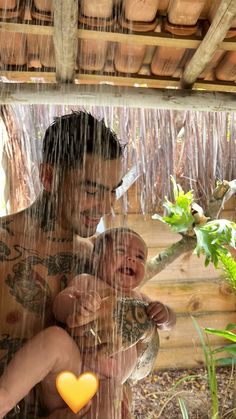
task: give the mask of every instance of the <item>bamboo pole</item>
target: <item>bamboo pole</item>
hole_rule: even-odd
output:
[[[183,88],[190,88],[205,68],[207,64],[211,61],[215,53],[219,48],[221,43],[230,27],[233,20],[236,14],[236,0],[222,0],[211,25],[206,35],[190,61],[185,69],[183,76],[182,83]]]
[[[48,84],[0,83],[0,104],[65,104],[83,106],[105,106],[143,108],[158,109],[195,110],[221,112],[236,112],[236,105],[235,94],[231,93],[215,93],[211,92],[167,89],[156,89],[134,88],[130,87],[124,88],[104,85],[94,86],[89,86],[65,84]]]
[[[78,0],[53,0],[54,16],[54,34],[53,38],[54,42],[56,65],[56,80],[59,82],[67,82],[71,83],[74,82],[75,72],[75,66],[77,50],[77,36],[78,14]]]

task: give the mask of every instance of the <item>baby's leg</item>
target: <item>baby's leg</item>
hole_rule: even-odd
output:
[[[66,331],[58,327],[51,327],[41,332],[23,346],[16,354],[7,367],[0,379],[0,419],[17,404],[20,400],[24,398],[35,385],[43,380],[42,387],[44,395],[47,388],[48,396],[45,402],[45,406],[51,411],[56,408],[59,408],[65,405],[57,392],[55,384],[56,377],[58,373],[64,370],[71,370],[78,376],[81,371],[81,360],[80,353],[76,344]]]

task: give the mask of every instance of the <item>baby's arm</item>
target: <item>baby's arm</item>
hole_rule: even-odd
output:
[[[53,303],[53,312],[56,319],[62,323],[67,324],[71,327],[71,319],[77,314],[87,316],[92,312],[97,311],[100,307],[101,303],[101,299],[97,291],[95,291],[95,285],[98,281],[94,276],[87,274],[81,274],[72,279],[69,283],[67,287],[56,296]]]

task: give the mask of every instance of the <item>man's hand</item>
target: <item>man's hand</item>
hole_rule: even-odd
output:
[[[168,330],[172,328],[176,322],[176,316],[175,314],[170,308],[158,301],[154,301],[149,304],[146,310],[148,315],[150,319],[156,323],[156,325],[159,329]]]
[[[77,301],[77,309],[75,314],[73,314],[69,315],[66,322],[68,327],[71,328],[79,326],[79,325],[81,321],[81,315],[83,318],[83,316],[87,317],[93,315],[99,310],[101,306],[102,300],[100,296],[97,292],[93,291],[87,292],[82,292],[74,290],[73,295]]]

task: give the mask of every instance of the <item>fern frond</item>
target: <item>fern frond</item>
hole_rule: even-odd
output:
[[[229,282],[233,289],[236,294],[236,263],[230,253],[227,254],[223,253],[219,253],[219,259],[223,269],[226,274],[226,280]]]

